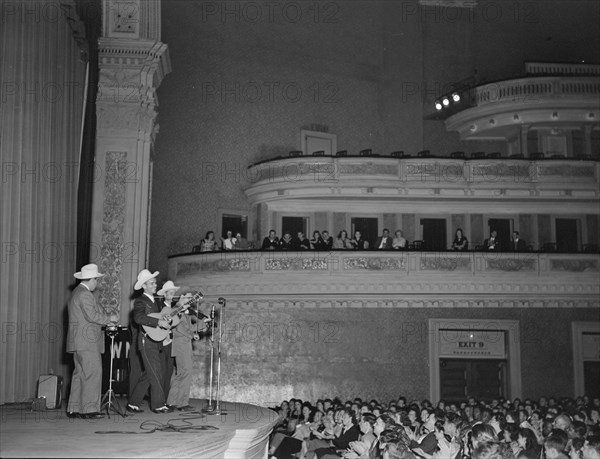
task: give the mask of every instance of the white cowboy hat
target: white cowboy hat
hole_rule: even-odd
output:
[[[170,281],[165,282],[162,287],[157,293],[157,295],[162,296],[168,291],[173,290],[177,290],[181,287],[175,286],[173,282],[169,280]]]
[[[143,284],[147,282],[149,280],[158,276],[159,272],[157,271],[152,274],[149,270],[145,269],[139,273],[137,277],[137,281],[134,286],[135,290],[138,290],[142,288]]]
[[[75,278],[84,280],[89,279],[96,278],[104,276],[104,274],[98,272],[98,268],[96,264],[89,264],[82,267],[80,272],[76,272],[74,275]]]

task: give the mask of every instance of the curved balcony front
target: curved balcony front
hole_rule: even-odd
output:
[[[169,258],[169,278],[181,285],[189,285],[203,292],[205,299],[210,302],[221,296],[239,307],[255,306],[300,307],[383,307],[585,307],[600,307],[600,254],[448,252],[353,251],[323,252],[309,251],[241,251],[178,255]]]
[[[568,127],[589,125],[598,128],[600,121],[600,79],[596,76],[542,76],[505,80],[479,86],[470,91],[471,106],[455,112],[445,120],[447,131],[457,131],[462,140],[509,140],[518,136],[523,125],[541,125],[549,127]]]
[[[459,160],[446,158],[343,157],[304,156],[291,158],[282,158],[250,166],[248,174],[253,183],[245,190],[249,200],[254,205],[264,203],[273,211],[363,211],[376,205],[378,212],[397,212],[400,207],[405,212],[446,212],[450,209],[467,213],[482,211],[499,213],[514,212],[554,212],[560,205],[562,213],[597,213],[597,201],[600,196],[600,163],[593,161],[561,160],[545,160],[541,161],[498,159]]]

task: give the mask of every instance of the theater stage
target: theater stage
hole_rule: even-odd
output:
[[[147,404],[142,405],[143,413],[122,417],[114,413],[100,420],[72,419],[67,417],[64,407],[58,410],[34,411],[24,404],[1,405],[0,444],[0,457],[145,457],[164,458],[168,457],[222,458],[266,458],[269,435],[277,419],[275,412],[267,408],[242,403],[222,402],[221,407],[228,414],[216,415],[206,415],[200,411],[207,406],[207,401],[191,399],[190,403],[197,410],[184,413],[177,411],[166,414],[156,414],[150,411]],[[120,400],[121,407],[126,403]]]

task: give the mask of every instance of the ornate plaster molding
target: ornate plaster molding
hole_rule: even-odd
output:
[[[105,164],[104,198],[102,221],[102,256],[100,262],[100,271],[107,274],[99,280],[102,287],[99,291],[100,302],[106,310],[113,312],[119,311],[121,303],[121,285],[120,281],[123,261],[127,258],[124,252],[126,251],[124,230],[125,224],[125,210],[127,182],[127,152],[106,152]]]

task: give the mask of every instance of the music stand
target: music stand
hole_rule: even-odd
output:
[[[101,399],[101,406],[100,411],[102,412],[106,407],[106,412],[109,419],[110,419],[110,410],[112,410],[122,417],[127,417],[127,414],[121,408],[118,401],[115,397],[112,387],[113,377],[114,343],[114,339],[119,327],[115,325],[107,325],[106,330],[107,335],[111,338],[110,353],[110,362],[109,385],[108,389]]]

